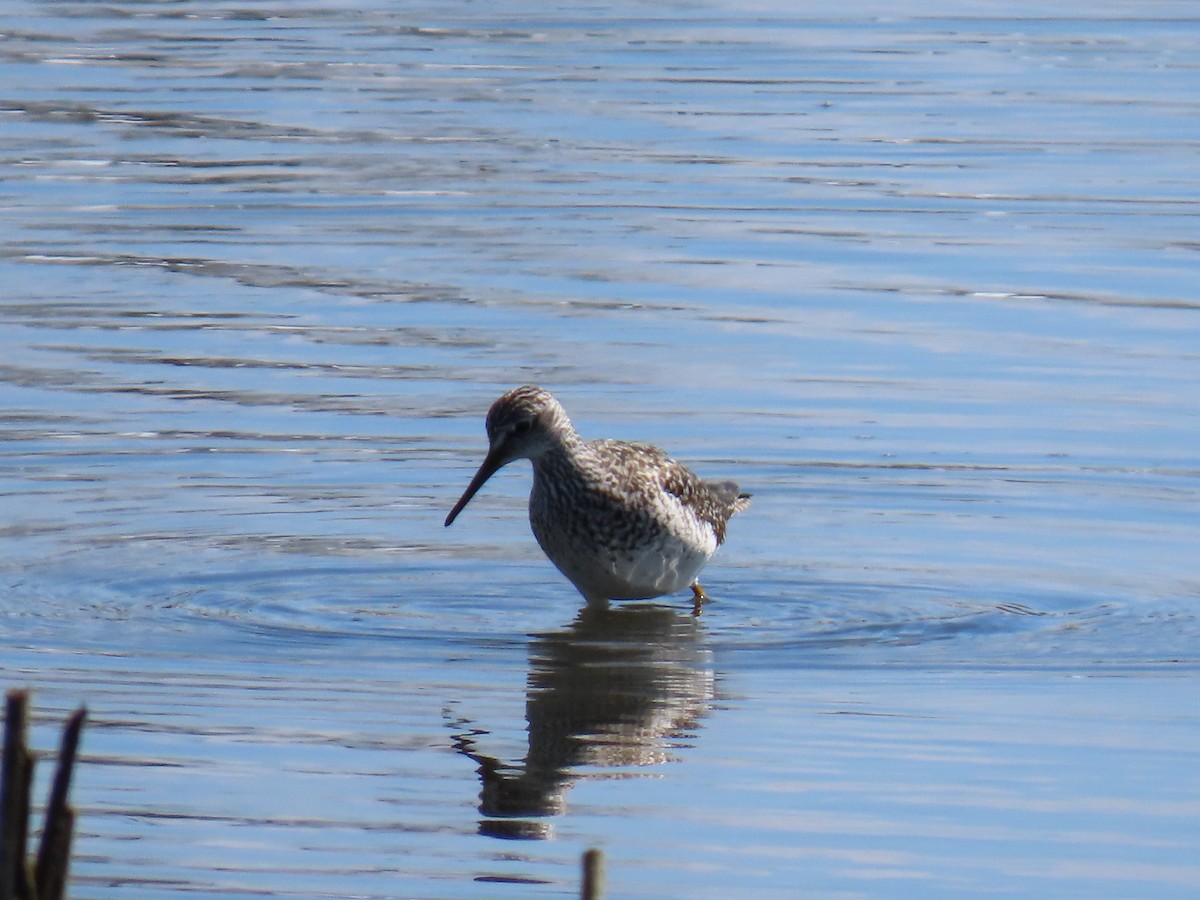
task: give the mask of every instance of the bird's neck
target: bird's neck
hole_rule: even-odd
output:
[[[588,468],[594,456],[588,442],[579,437],[577,433],[572,430],[556,436],[556,440],[550,442],[535,456],[530,458],[536,473],[563,480],[578,476],[580,472]]]

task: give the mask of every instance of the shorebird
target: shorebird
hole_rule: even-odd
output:
[[[528,385],[513,389],[494,402],[485,419],[490,448],[478,470],[444,522],[448,527],[482,486],[500,468],[516,459],[530,459],[534,471],[528,511],[532,530],[545,555],[591,604],[605,604],[610,600],[650,599],[692,586],[696,612],[707,597],[695,578],[724,540],[728,518],[749,506],[750,494],[740,493],[735,483],[705,481],[652,445],[612,440],[586,440],[580,437],[559,402],[546,389]]]

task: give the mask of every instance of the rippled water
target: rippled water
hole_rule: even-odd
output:
[[[72,896],[513,897],[574,895],[583,848],[605,848],[613,896],[1194,896],[1200,884],[1197,512],[1200,499],[1199,20],[1188,2],[1009,4],[926,2],[845,9],[778,3],[558,8],[524,4],[0,3],[0,536],[0,677],[35,689],[35,741],[49,749],[63,711],[82,701],[92,709],[75,790],[81,817]],[[756,497],[704,578],[716,602],[695,620],[686,596],[590,614],[540,554],[524,523],[528,473],[506,470],[447,531],[440,524],[483,454],[482,414],[502,389],[530,380],[555,389],[585,435],[652,440],[712,478],[734,478]]]

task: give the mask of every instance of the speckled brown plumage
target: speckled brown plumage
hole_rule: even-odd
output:
[[[749,494],[740,493],[733,482],[706,482],[654,446],[611,440],[586,441],[578,435],[557,399],[541,388],[527,385],[508,392],[494,403],[486,419],[490,450],[466,491],[445,520],[449,526],[478,489],[498,468],[518,458],[530,458],[535,472],[529,507],[532,531],[547,556],[591,603],[615,599],[645,599],[676,591],[691,584],[698,598],[703,596],[694,578],[725,538],[729,518],[749,505]]]

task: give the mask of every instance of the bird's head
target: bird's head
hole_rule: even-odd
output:
[[[523,458],[535,459],[560,444],[569,435],[573,434],[573,428],[562,407],[548,391],[534,385],[527,385],[511,390],[496,400],[487,414],[486,427],[489,443],[488,453],[472,480],[447,517],[445,524],[450,525],[484,483],[500,468],[515,460]]]

